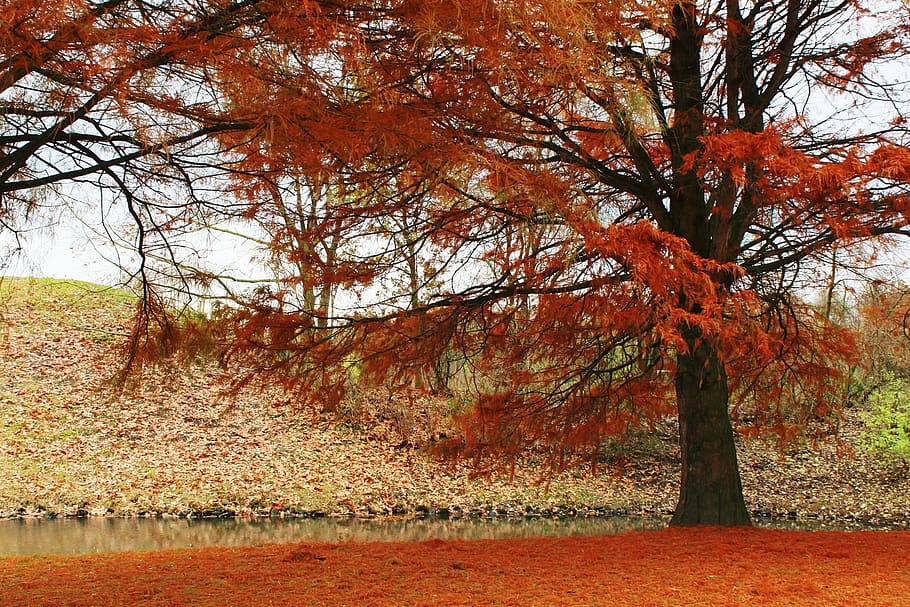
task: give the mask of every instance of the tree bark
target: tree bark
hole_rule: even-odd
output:
[[[713,341],[701,335],[697,329],[686,327],[683,332],[690,351],[677,356],[676,386],[681,454],[682,458],[681,483],[679,500],[670,524],[674,526],[711,525],[735,526],[752,524],[745,505],[732,427],[728,409],[729,392],[726,374]]]
[[[682,462],[680,498],[670,525],[750,525],[750,519],[745,506],[728,408],[729,390],[723,363],[720,359],[715,340],[693,326],[685,325],[680,328],[688,349],[677,354],[676,389]],[[690,164],[691,156],[703,148],[701,137],[705,135],[704,94],[701,74],[702,62],[701,50],[705,28],[698,23],[699,8],[694,0],[681,0],[673,4],[671,11],[673,30],[669,45],[674,117],[666,143],[671,151],[673,182],[669,210],[676,234],[684,238],[694,252],[702,257],[728,261],[729,236],[721,226],[711,224],[711,211],[696,167]],[[699,303],[687,301],[685,293],[680,293],[679,307],[691,313],[700,313]]]

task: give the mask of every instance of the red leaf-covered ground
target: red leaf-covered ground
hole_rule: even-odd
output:
[[[910,532],[797,532],[751,529],[694,528],[632,533],[612,536],[480,541],[433,541],[417,543],[297,544],[226,549],[222,548],[67,557],[0,558],[0,606],[122,606],[449,605],[608,605],[617,607],[647,605],[910,605]]]

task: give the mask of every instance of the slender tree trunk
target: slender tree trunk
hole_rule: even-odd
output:
[[[745,505],[734,440],[728,409],[728,389],[727,378],[716,349],[710,339],[701,337],[697,329],[685,328],[684,332],[690,351],[677,357],[676,387],[679,421],[679,431],[682,462],[680,498],[670,524],[675,526],[710,525],[751,525],[750,517]]]

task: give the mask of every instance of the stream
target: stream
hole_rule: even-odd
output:
[[[125,551],[141,551],[208,546],[235,546],[274,543],[309,542],[329,543],[387,541],[418,541],[434,539],[493,539],[529,537],[598,535],[664,528],[668,522],[666,517],[613,516],[576,518],[507,518],[407,519],[403,520],[322,518],[290,519],[232,519],[126,518],[29,519],[0,520],[0,555],[74,554]],[[755,520],[757,526],[805,530],[828,529],[843,530],[869,528],[856,525],[818,521]]]
[[[343,519],[326,517],[295,519],[233,519],[120,518],[24,519],[0,521],[0,555],[62,554],[90,553],[135,550],[155,550],[204,546],[236,546],[272,543],[317,542],[419,541],[433,539],[492,539],[548,536],[593,535],[659,528],[666,524],[665,520],[656,518],[624,517],[494,519],[464,518],[443,520],[434,518],[394,520],[376,519]]]

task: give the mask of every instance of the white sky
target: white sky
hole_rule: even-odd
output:
[[[45,227],[37,227],[21,236],[19,253],[7,258],[7,253],[16,247],[16,240],[8,233],[0,233],[0,260],[7,259],[7,265],[0,269],[0,274],[12,276],[28,276],[73,279],[113,286],[125,281],[127,271],[138,268],[139,258],[127,240],[116,246],[101,230],[99,221],[90,222],[86,215],[99,210],[87,206],[87,212],[80,218],[66,210],[50,225],[45,221]],[[215,235],[211,238],[201,237],[193,242],[193,248],[202,252],[202,257],[207,265],[215,264],[213,269],[227,271],[244,278],[250,278],[256,266],[253,262],[254,250],[227,237]]]
[[[110,243],[93,242],[85,232],[83,226],[73,220],[51,230],[50,228],[31,231],[22,236],[22,250],[11,258],[2,273],[14,276],[29,276],[76,279],[108,285],[112,285],[119,281],[121,271],[117,266],[106,259],[114,259],[116,253]],[[0,236],[0,251],[7,252],[17,245],[8,233]]]
[[[98,213],[108,213],[112,209],[102,201],[97,204],[83,201],[79,219],[74,212],[68,211],[57,217],[53,228],[36,229],[22,236],[22,252],[9,260],[6,253],[15,247],[15,240],[0,228],[0,262],[6,261],[6,267],[0,267],[0,274],[77,279],[113,286],[124,279],[122,268],[135,268],[138,262],[135,254],[127,247],[116,247],[102,234],[92,232],[98,229]],[[213,270],[227,270],[241,277],[262,276],[253,260],[254,253],[250,247],[241,246],[224,238],[215,238],[210,241],[201,239],[193,244],[196,249],[210,251],[204,257],[205,263],[214,265]],[[809,109],[814,108],[823,114],[842,104],[843,100],[820,91],[823,97],[810,100]],[[910,65],[892,63],[882,68],[889,80],[907,81],[910,76]],[[887,260],[903,268],[910,266],[910,247],[902,246]],[[99,193],[86,191],[80,196],[72,196],[70,200],[93,200]],[[906,281],[910,272],[898,269],[884,274],[899,274]],[[881,14],[869,17],[869,22],[874,24],[881,18]],[[889,115],[894,108],[881,106],[882,112]],[[868,113],[863,117],[867,120],[873,117]]]

